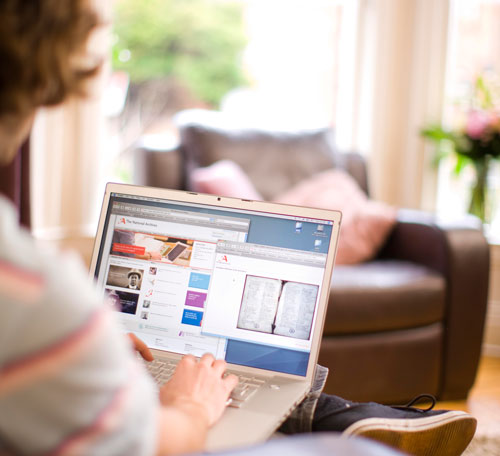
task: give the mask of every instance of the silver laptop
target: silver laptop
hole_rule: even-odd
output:
[[[162,189],[115,184],[107,184],[90,270],[108,301],[119,309],[119,319],[125,331],[134,333],[146,343],[156,358],[151,372],[167,377],[182,356],[189,353],[198,357],[207,352],[228,362],[228,370],[239,376],[240,381],[222,418],[209,432],[207,450],[214,451],[264,441],[275,431],[307,393],[311,386],[318,356],[341,220],[340,212],[269,203]]]

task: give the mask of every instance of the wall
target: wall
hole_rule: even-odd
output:
[[[490,286],[488,308],[485,332],[483,351],[485,355],[500,357],[500,243],[491,245],[491,259],[490,282]]]

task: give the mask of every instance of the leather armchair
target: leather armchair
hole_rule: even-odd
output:
[[[402,403],[421,393],[432,393],[441,400],[456,400],[465,398],[474,382],[480,356],[487,301],[489,269],[489,248],[478,220],[473,217],[467,217],[454,224],[445,224],[437,215],[418,211],[400,210],[397,223],[383,247],[372,261],[356,265],[337,265],[334,270],[328,309],[319,361],[331,370],[325,391],[354,400]],[[235,127],[217,113],[183,112],[176,118],[181,136],[178,146],[168,149],[154,149],[144,144],[138,145],[135,154],[137,184],[189,190],[189,173],[193,168],[207,165],[226,157],[240,164],[262,195],[269,198],[315,173],[331,167],[342,167],[355,178],[362,189],[368,194],[368,184],[365,160],[357,153],[339,153],[334,147],[332,131],[327,129],[303,132],[274,132],[260,129]]]

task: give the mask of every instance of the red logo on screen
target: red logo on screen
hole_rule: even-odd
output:
[[[226,263],[228,263],[228,259],[226,255],[222,255],[219,260],[220,261]]]

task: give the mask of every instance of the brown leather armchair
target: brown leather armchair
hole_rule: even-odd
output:
[[[432,393],[441,400],[465,399],[474,381],[480,356],[487,301],[489,269],[489,249],[477,218],[467,217],[454,224],[445,224],[436,214],[400,209],[397,223],[383,247],[372,261],[356,265],[339,265],[335,267],[319,362],[331,370],[325,391],[354,400],[402,403],[421,393]],[[298,132],[276,132],[252,128],[239,128],[229,124],[221,114],[210,112],[183,112],[177,118],[181,144],[171,149],[156,149],[139,144],[135,153],[137,183],[153,186],[189,189],[189,171],[227,157],[241,165],[264,198],[270,198],[315,173],[331,167],[341,167],[355,177],[361,188],[368,194],[368,184],[364,158],[354,153],[341,153],[335,150],[332,131],[327,129]]]

